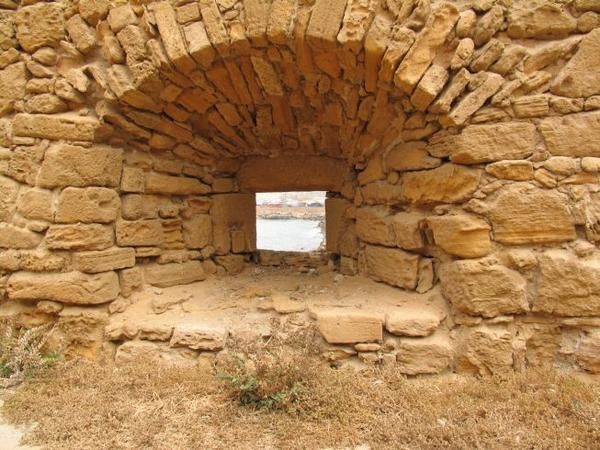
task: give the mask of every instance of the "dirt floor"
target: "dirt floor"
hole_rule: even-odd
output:
[[[357,372],[351,369],[336,370],[325,366],[303,366],[303,388],[292,408],[271,410],[240,404],[230,385],[218,376],[198,369],[131,366],[119,369],[106,365],[77,361],[61,364],[27,381],[3,406],[2,413],[13,423],[37,423],[36,427],[25,436],[24,443],[51,449],[176,449],[195,448],[228,449],[267,448],[418,448],[597,448],[600,441],[600,385],[586,383],[551,371],[516,374],[503,379],[497,378],[476,379],[452,376],[430,379],[407,379],[392,370],[373,369]]]

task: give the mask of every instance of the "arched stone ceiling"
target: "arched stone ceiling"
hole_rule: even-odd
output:
[[[486,120],[508,117],[503,110],[487,104],[500,105],[509,96],[525,95],[548,83],[554,74],[539,70],[571,52],[579,42],[577,37],[558,42],[544,51],[531,52],[524,46],[493,36],[505,33],[507,9],[499,3],[476,14],[470,9],[460,12],[458,2],[348,0],[316,0],[313,4],[291,0],[200,0],[196,2],[152,2],[143,6],[127,4],[110,9],[107,19],[96,26],[101,40],[101,58],[96,50],[85,51],[85,40],[75,23],[66,26],[73,43],[85,56],[85,68],[101,86],[96,111],[103,120],[124,131],[123,136],[132,143],[208,161],[218,156],[273,155],[292,151],[341,157],[354,164],[364,162],[372,153],[402,142],[418,140],[466,125],[481,108]],[[527,30],[509,30],[509,35],[527,37]],[[565,37],[570,33],[559,30],[549,38]]]

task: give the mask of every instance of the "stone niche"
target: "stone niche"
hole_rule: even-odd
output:
[[[378,317],[332,311],[317,319],[328,342],[339,347],[333,355],[360,354],[364,361],[393,362],[410,374],[454,371],[485,374],[547,364],[600,373],[600,78],[600,8],[597,1],[417,2],[366,6],[358,0],[274,1],[268,9],[259,0],[191,2],[66,0],[61,2],[5,2],[0,5],[0,296],[3,315],[17,312],[26,326],[51,320],[68,325],[80,321],[88,331],[84,338],[64,332],[63,340],[83,342],[84,354],[94,355],[101,346],[105,321],[123,309],[132,293],[150,286],[160,289],[238,273],[252,261],[256,247],[255,192],[322,189],[332,193],[327,201],[327,250],[343,274],[367,277],[423,299],[439,293],[448,313],[442,316],[421,311]],[[193,340],[183,328],[172,345],[215,351],[223,346],[221,330]],[[137,334],[112,331],[118,342]],[[362,339],[346,335],[356,327]]]

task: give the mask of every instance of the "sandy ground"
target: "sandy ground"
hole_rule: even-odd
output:
[[[19,445],[22,438],[27,431],[27,429],[22,427],[17,427],[7,423],[4,419],[0,418],[0,450],[33,450],[38,447],[34,447]],[[5,400],[0,400],[0,409],[3,405]],[[7,395],[5,392],[3,396]]]

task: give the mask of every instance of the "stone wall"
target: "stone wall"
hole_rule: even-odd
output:
[[[451,310],[452,350],[444,342],[443,353],[455,369],[483,373],[556,361],[591,372],[600,372],[600,111],[600,2],[596,0],[469,0],[450,2],[423,0],[272,0],[189,0],[156,1],[62,0],[49,2],[4,0],[0,8],[0,294],[5,312],[17,310],[28,324],[60,316],[66,341],[79,320],[89,325],[89,351],[94,353],[103,320],[126,305],[129,294],[145,285],[168,286],[199,281],[212,274],[238,273],[255,247],[252,192],[312,187],[331,190],[337,225],[331,251],[339,255],[339,269],[346,274],[360,273],[402,289],[426,293],[439,283]],[[405,359],[424,356],[407,343]],[[427,348],[440,348],[433,337]]]

